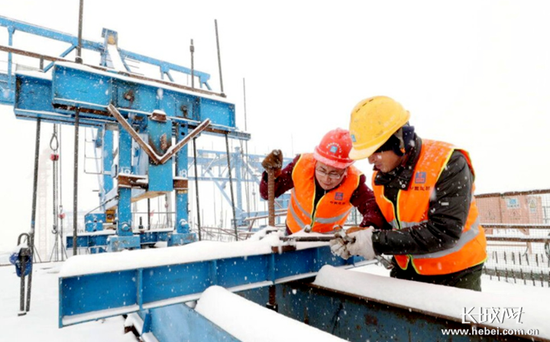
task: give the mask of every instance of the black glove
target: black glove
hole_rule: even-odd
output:
[[[269,153],[262,162],[262,166],[267,170],[274,170],[276,174],[282,167],[283,161],[283,155],[281,150],[277,149]]]

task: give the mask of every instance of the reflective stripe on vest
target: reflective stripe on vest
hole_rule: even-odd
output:
[[[303,154],[295,164],[292,176],[294,184],[294,188],[291,192],[291,196],[287,216],[287,225],[290,231],[294,233],[302,229],[307,225],[311,226],[313,231],[325,233],[333,231],[334,226],[344,224],[352,208],[350,201],[352,195],[359,183],[359,178],[361,174],[355,167],[350,166],[345,177],[339,185],[334,189],[327,191],[314,208],[313,202],[315,198],[315,168],[316,162],[312,154]]]
[[[422,146],[419,159],[415,167],[412,180],[408,190],[399,190],[397,198],[397,209],[384,195],[384,187],[375,185],[374,181],[376,173],[373,178],[373,188],[377,202],[384,216],[394,229],[402,229],[417,226],[427,222],[430,197],[439,178],[455,148],[449,144],[425,140]],[[483,262],[486,258],[486,244],[484,232],[479,222],[477,206],[473,194],[474,190],[472,186],[470,210],[460,238],[453,247],[441,251],[419,255],[394,255],[398,265],[403,269],[408,268],[408,264],[412,259],[412,264],[417,273],[425,275],[436,275],[453,273],[476,265]],[[469,165],[473,171],[467,151],[459,150],[464,154]]]
[[[309,213],[302,208],[296,198],[295,191],[296,190],[292,189],[291,194],[291,198],[293,198],[296,204],[296,206],[290,206],[288,214],[292,215],[292,216],[296,222],[302,229],[306,226],[300,218],[295,209],[295,207],[304,215],[309,215]],[[332,224],[332,227],[338,223],[343,219],[345,220],[351,211],[351,207],[350,209],[338,216],[325,218],[319,217],[315,217],[315,222],[322,224]]]

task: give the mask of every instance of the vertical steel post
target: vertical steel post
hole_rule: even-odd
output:
[[[42,119],[38,118],[36,127],[35,152],[34,168],[33,191],[33,201],[32,205],[31,226],[31,230],[28,239],[28,245],[31,257],[34,251],[34,239],[36,216],[37,188],[39,161],[40,138],[41,124],[41,120]],[[26,311],[30,310],[31,293],[32,283],[32,269],[28,276],[27,285],[26,307]],[[24,277],[24,274],[21,275]]]
[[[196,194],[197,214],[198,234],[198,238],[200,242],[202,239],[201,230],[201,221],[200,208],[199,193],[198,176],[198,172],[197,163],[198,165],[196,146],[196,138],[193,138],[193,150],[194,162],[195,184]]]
[[[18,315],[22,316],[26,314],[25,307],[25,275],[26,267],[25,262],[22,262],[20,272],[21,272],[20,283],[20,311]],[[19,260],[22,260],[21,256]]]
[[[83,62],[82,55],[82,37],[83,17],[83,9],[84,3],[83,5],[84,0],[80,0],[79,9],[79,14],[78,35],[78,42],[76,54],[75,61],[76,62],[81,64]]]
[[[246,97],[246,93],[245,78],[243,78],[243,102],[244,124],[244,131],[247,132],[247,116]],[[251,203],[249,196],[250,191],[249,190],[249,184],[248,179],[249,179],[246,175],[245,178],[245,190],[247,206],[247,213],[250,213],[251,209],[250,208],[250,201]],[[243,160],[245,163],[249,163],[248,146],[248,141],[247,139],[244,143],[244,149]]]
[[[220,49],[219,44],[218,31],[217,20],[215,20],[215,24],[216,40],[217,47],[218,63],[219,68],[220,84],[220,91],[222,96],[225,96],[223,86],[222,69],[221,64]]]
[[[237,241],[239,240],[238,233],[236,218],[235,204],[234,199],[232,180],[231,164],[230,159],[230,154],[228,138],[228,133],[225,133],[226,149],[227,157],[228,169],[228,173],[230,186],[231,200],[233,216],[233,223],[235,232],[235,236]]]
[[[78,209],[78,169],[79,165],[78,161],[79,153],[79,122],[80,118],[79,115],[80,109],[77,107],[75,110],[74,138],[74,150],[73,189],[73,255],[78,255],[77,242],[77,231]]]
[[[8,68],[7,72],[8,76],[8,88],[11,94],[10,93],[11,99],[14,99],[14,93],[11,93],[15,90],[14,83],[14,78],[15,80],[13,69],[13,57],[11,52],[8,52]],[[8,27],[8,43],[11,48],[13,45],[13,35],[15,31],[16,30],[12,27]]]
[[[234,158],[235,163],[234,163],[236,183],[236,211],[239,218],[239,224],[243,214],[243,209],[242,211],[243,206],[242,199],[242,183],[244,183],[243,178],[243,174],[242,159],[239,157],[242,156],[241,151],[239,147],[235,147]]]
[[[194,50],[193,39],[191,39],[190,45],[191,63],[191,88],[194,88]]]
[[[189,216],[189,190],[188,188],[184,190],[182,189],[176,191],[176,211],[177,233],[184,237],[186,239],[190,237]],[[176,154],[176,175],[179,177],[183,177],[188,180],[188,165],[189,161],[188,154],[188,145],[184,145]],[[189,128],[187,124],[178,124],[176,129],[177,135],[177,143],[186,138],[189,133]]]
[[[151,212],[150,203],[150,198],[147,198],[147,230],[149,231],[151,228],[151,217],[150,210]]]

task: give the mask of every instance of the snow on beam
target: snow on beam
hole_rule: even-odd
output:
[[[219,286],[213,286],[204,291],[195,309],[199,313],[241,341],[260,341],[264,342],[295,341],[305,341],[328,342],[345,341],[340,338],[308,325],[280,314],[250,301]]]
[[[124,313],[194,300],[209,286],[219,285],[234,291],[262,287],[312,276],[325,264],[350,268],[357,259],[344,260],[331,254],[328,242],[318,243],[297,243],[295,252],[273,253],[272,248],[281,244],[277,234],[270,234],[259,241],[249,240],[229,243],[206,241],[197,242],[182,246],[156,249],[135,250],[91,255],[73,256],[66,261],[60,272],[59,285],[59,327],[111,316],[114,310],[123,310]]]
[[[313,284],[323,287],[362,297],[372,301],[406,309],[410,311],[445,318],[452,321],[462,323],[464,318],[479,318],[478,313],[486,307],[492,317],[485,316],[486,321],[476,325],[502,329],[515,329],[526,331],[530,329],[538,329],[536,336],[528,336],[538,341],[550,341],[550,326],[547,321],[550,316],[550,307],[540,303],[550,303],[550,293],[544,295],[525,293],[521,297],[494,293],[479,292],[451,287],[398,279],[353,271],[349,271],[326,265],[321,268]],[[470,326],[465,322],[465,328]]]

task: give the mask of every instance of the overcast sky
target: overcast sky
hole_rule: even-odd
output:
[[[192,38],[195,46],[194,68],[211,74],[212,90],[220,91],[214,23],[217,18],[221,50],[224,91],[237,107],[237,124],[244,131],[243,78],[246,83],[246,127],[252,138],[249,144],[250,152],[262,154],[274,148],[281,148],[286,155],[311,151],[326,131],[338,127],[348,128],[350,111],[361,99],[376,95],[386,95],[396,99],[411,112],[411,123],[421,137],[449,141],[470,151],[476,172],[477,193],[550,188],[549,166],[550,90],[549,5],[544,1],[281,1],[269,3],[254,1],[177,1],[158,0],[153,2],[86,0],[84,8],[83,38],[100,42],[102,27],[118,31],[120,48],[190,67],[189,43]],[[0,141],[5,150],[2,174],[8,194],[2,197],[2,216],[30,206],[35,123],[15,121],[11,107],[1,106]],[[78,31],[78,0],[0,0],[0,15],[76,35]],[[14,46],[58,56],[65,48],[28,40],[23,33],[15,33]],[[371,166],[364,161],[356,164],[370,177]],[[7,45],[7,29],[0,28],[0,44]],[[29,222],[30,209],[24,212],[23,222]],[[6,54],[1,53],[0,62],[6,60]],[[51,134],[51,126],[43,129]],[[14,164],[22,169],[16,172]]]

